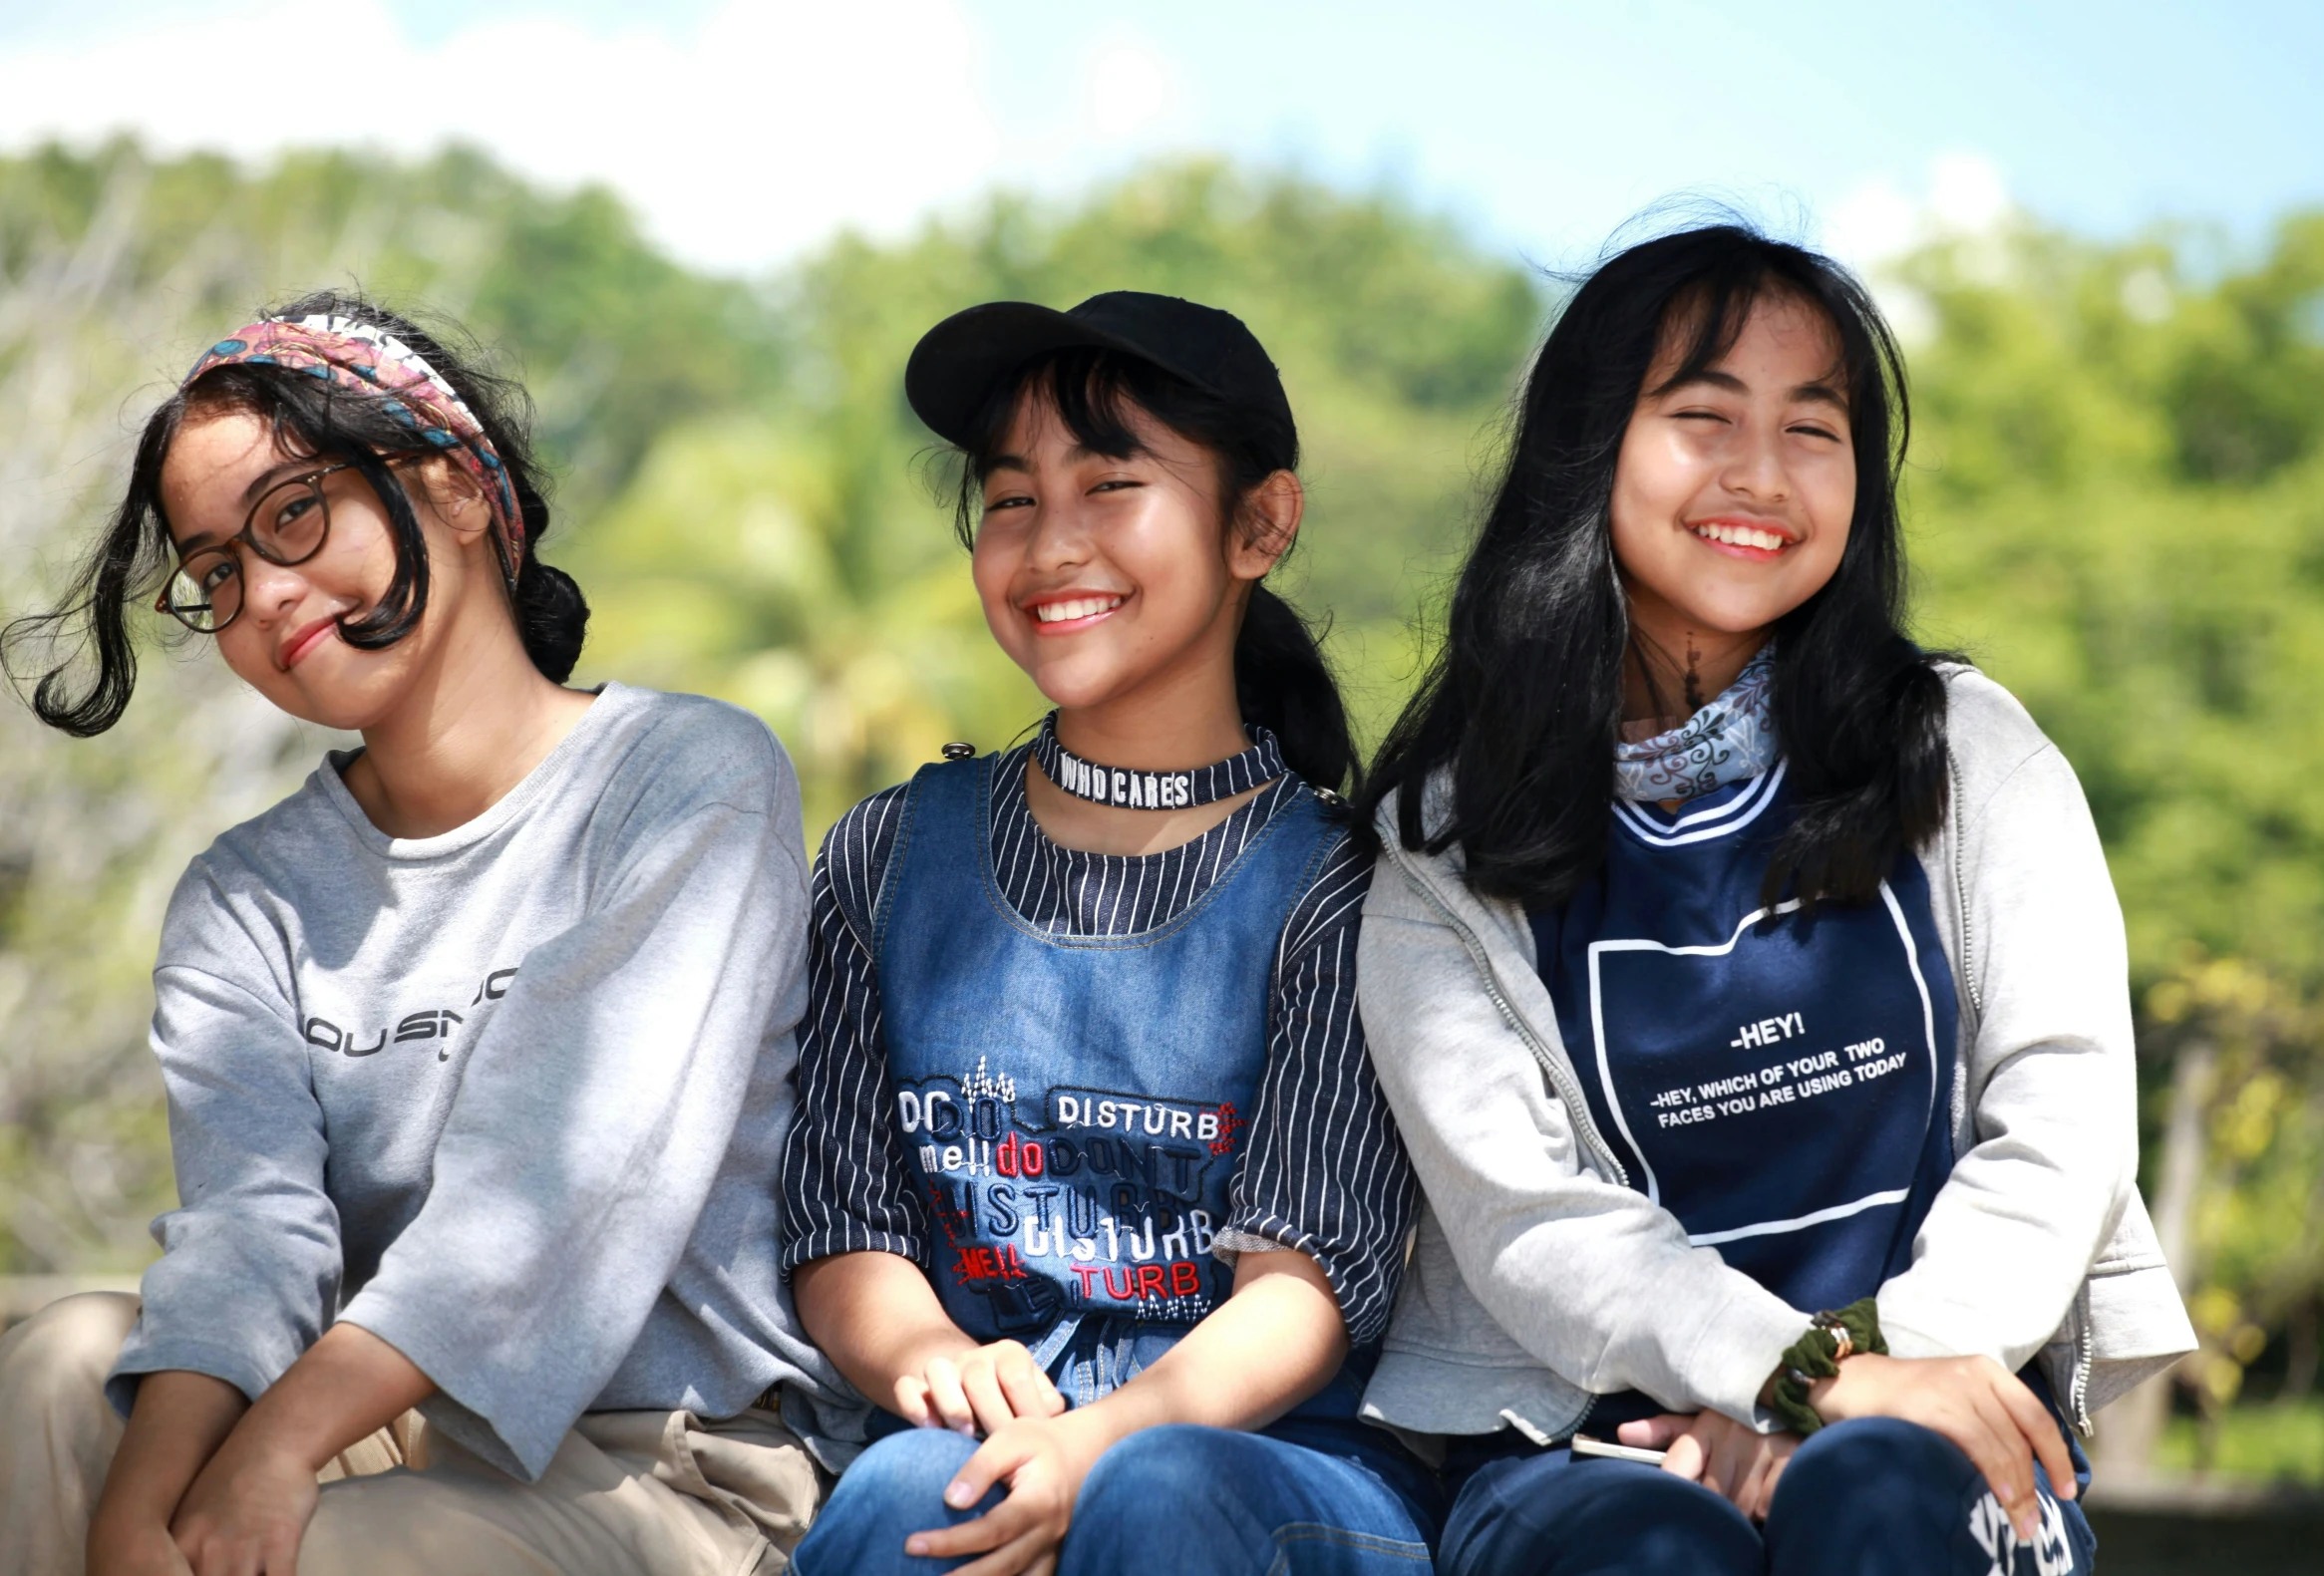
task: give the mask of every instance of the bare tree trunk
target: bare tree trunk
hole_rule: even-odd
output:
[[[2155,1202],[2155,1219],[2158,1240],[2182,1297],[2190,1293],[2199,1278],[2192,1225],[2205,1161],[2205,1120],[2217,1072],[2217,1048],[2205,1039],[2185,1044],[2175,1060],[2168,1117],[2164,1135],[2160,1182]],[[2132,1478],[2150,1473],[2168,1414],[2173,1373],[2166,1372],[2150,1379],[2109,1409],[2098,1442],[2101,1462],[2108,1473]]]

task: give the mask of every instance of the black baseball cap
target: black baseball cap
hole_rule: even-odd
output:
[[[1095,296],[1066,311],[1026,302],[993,302],[969,308],[942,321],[921,338],[906,365],[905,391],[911,407],[929,429],[955,446],[965,443],[971,425],[995,388],[1026,362],[1050,351],[1075,347],[1103,348],[1139,357],[1221,399],[1260,406],[1296,430],[1277,370],[1250,329],[1230,313],[1179,298],[1136,291],[1114,291]]]

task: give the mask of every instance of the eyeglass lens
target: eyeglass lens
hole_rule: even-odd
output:
[[[321,548],[329,525],[321,475],[308,475],[289,479],[264,493],[249,516],[241,536],[260,557],[279,565],[295,565],[311,557]],[[231,542],[200,550],[181,561],[166,587],[166,604],[170,613],[196,632],[216,632],[239,613],[242,597],[242,567]]]

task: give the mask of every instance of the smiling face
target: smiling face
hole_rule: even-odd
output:
[[[215,638],[228,668],[286,713],[325,726],[356,731],[371,727],[412,694],[417,677],[437,665],[462,632],[496,606],[507,617],[485,527],[489,512],[480,497],[439,463],[427,471],[406,467],[396,473],[436,485],[407,483],[428,545],[431,582],[427,611],[411,634],[382,651],[361,651],[339,638],[338,624],[361,617],[384,595],[396,571],[396,551],[387,512],[367,481],[351,468],[335,471],[320,482],[329,513],[328,532],[320,551],[294,566],[273,564],[241,544],[231,548],[241,580],[241,611]],[[179,558],[228,540],[242,530],[253,503],[282,480],[319,470],[328,461],[282,453],[265,422],[244,411],[191,416],[172,442],[160,476],[163,505]]]
[[[1770,293],[1755,304],[1733,346],[1700,373],[1673,385],[1694,327],[1680,311],[1648,377],[1623,439],[1611,503],[1612,539],[1630,602],[1632,627],[1642,646],[1677,672],[1705,645],[1756,649],[1771,625],[1824,588],[1840,564],[1855,507],[1856,468],[1838,337],[1822,311],[1790,294]]]
[[[1223,529],[1216,463],[1208,452],[1132,406],[1124,413],[1139,449],[1124,459],[1082,449],[1044,394],[1028,391],[986,475],[973,559],[975,581],[993,636],[1052,702],[1069,711],[1103,706],[1175,685],[1207,682],[1223,664],[1231,696],[1232,649],[1248,591],[1286,547],[1298,522],[1297,482],[1280,472],[1262,487],[1258,513],[1278,524],[1287,487],[1288,527],[1249,532]]]

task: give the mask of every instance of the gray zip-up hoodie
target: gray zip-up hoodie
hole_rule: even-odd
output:
[[[1410,1266],[1364,1414],[1413,1434],[1483,1433],[1509,1424],[1544,1442],[1570,1433],[1594,1395],[1636,1389],[1679,1412],[1709,1408],[1773,1428],[1758,1395],[1810,1318],[1688,1238],[1679,1221],[1636,1189],[1594,1126],[1535,964],[1532,930],[1519,904],[1480,897],[1464,881],[1460,848],[1429,856],[1397,842],[1393,799],[1379,811],[1384,851],[1366,906],[1359,953],[1360,1006],[1376,1067],[1427,1195]],[[2193,1347],[2193,1335],[2138,1192],[2134,1053],[2123,923],[2096,830],[2072,769],[2011,695],[1972,668],[1948,668],[1951,790],[1943,828],[1921,855],[1961,1011],[1952,1123],[1956,1161],[1915,1240],[1912,1265],[1878,1290],[1881,1326],[1896,1356],[1989,1355],[2014,1371],[2039,1353],[2057,1396],[2087,1432],[2091,1413]],[[1431,785],[1428,821],[1443,823],[1442,785]]]

